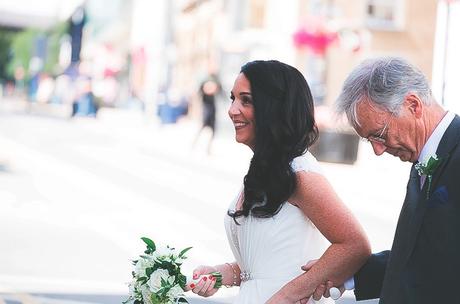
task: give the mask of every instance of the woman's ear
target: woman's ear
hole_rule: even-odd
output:
[[[423,103],[419,96],[418,96],[414,93],[409,93],[405,98],[404,104],[405,104],[409,112],[415,116],[416,118],[420,118],[422,116],[423,110]]]

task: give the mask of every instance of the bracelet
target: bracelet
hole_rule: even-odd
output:
[[[234,268],[233,264],[229,263],[224,263],[227,265],[231,268],[233,275],[233,281],[232,285],[226,285],[226,287],[237,286],[237,273],[235,267]]]

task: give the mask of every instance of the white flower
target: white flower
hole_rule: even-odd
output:
[[[131,302],[135,300],[136,299],[142,299],[141,288],[142,287],[139,282],[136,281],[138,280],[134,280],[129,283],[128,282],[129,292],[129,296],[131,300]]]
[[[150,290],[145,288],[143,288],[142,287],[141,296],[141,300],[146,304],[150,304],[152,303],[151,298],[152,294]],[[146,285],[142,286],[144,287]]]
[[[162,279],[170,284],[174,283],[175,278],[174,276],[170,276],[168,271],[164,269],[158,269],[152,273],[147,283],[150,288],[151,292],[157,292],[161,287],[161,283]]]
[[[133,282],[132,282],[128,285],[129,289],[129,295],[134,298],[135,296],[135,286]]]
[[[182,288],[181,288],[179,284],[176,284],[169,290],[167,294],[168,298],[175,300],[176,299],[180,296],[182,296],[184,292]]]
[[[156,260],[168,261],[172,261],[172,257],[174,256],[174,249],[172,249],[168,247],[157,247],[155,251],[152,254],[152,258]]]
[[[150,260],[146,258],[140,258],[137,262],[135,266],[135,272],[137,275],[137,277],[146,277],[146,269],[153,266],[154,263]]]

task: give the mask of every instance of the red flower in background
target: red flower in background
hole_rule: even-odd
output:
[[[306,47],[311,49],[315,54],[322,55],[326,53],[327,49],[338,37],[337,33],[331,32],[327,32],[323,30],[309,31],[304,28],[302,28],[294,33],[293,38],[294,43],[296,47],[301,48]]]

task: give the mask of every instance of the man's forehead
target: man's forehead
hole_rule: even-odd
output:
[[[357,103],[356,108],[356,123],[354,127],[358,133],[367,133],[367,131],[373,130],[379,127],[379,122],[381,119],[381,117],[385,115],[386,111],[382,109],[373,103],[366,100],[364,100]]]
[[[355,120],[354,125],[355,129],[362,129],[363,127],[363,123],[366,124],[368,123],[370,108],[369,102],[365,101],[361,101],[356,104],[355,113]]]
[[[386,114],[387,111],[374,103],[371,102],[366,100],[365,100],[358,102],[356,106],[356,117],[359,122],[362,119],[369,119],[373,120],[378,117]]]

